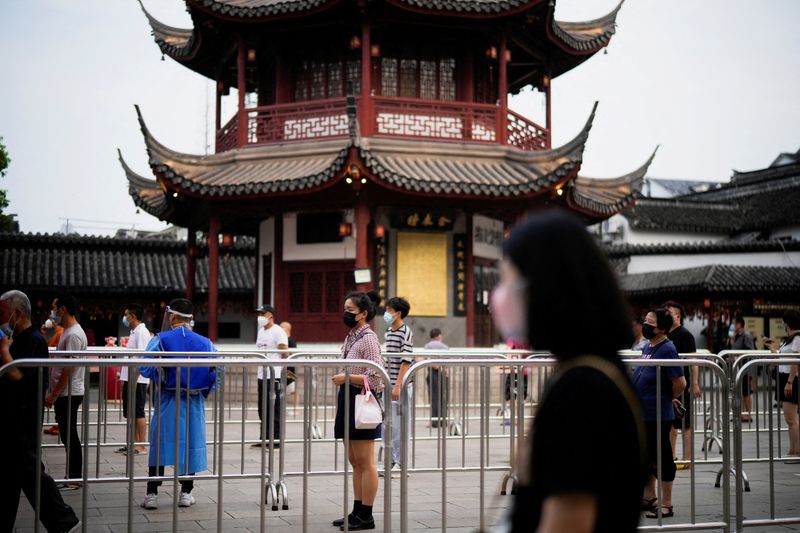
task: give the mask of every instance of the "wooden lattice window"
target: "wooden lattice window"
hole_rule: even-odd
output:
[[[381,63],[381,95],[386,96],[393,97],[397,96],[398,82],[398,60],[395,58],[382,58]]]
[[[400,88],[399,93],[401,97],[412,98],[417,98],[417,61],[414,59],[400,59]]]
[[[336,313],[341,311],[341,304],[340,299],[342,291],[342,272],[329,272],[331,271],[325,273],[326,307],[325,311],[328,313]]]
[[[328,65],[328,98],[334,98],[344,96],[344,86],[342,74],[343,66],[341,62],[333,62]]]
[[[361,60],[348,60],[347,63],[347,81],[353,83],[354,94],[358,95],[361,94]]]
[[[289,292],[290,296],[289,300],[290,312],[295,313],[303,313],[305,310],[305,272],[294,272],[290,274],[289,285]]]
[[[327,97],[327,81],[326,76],[327,64],[320,61],[311,61],[310,66],[310,88],[309,92],[311,100],[323,99]]]
[[[322,312],[323,282],[323,272],[308,272],[307,283],[308,287],[307,292],[307,312],[312,313],[318,313]]]
[[[309,82],[309,61],[302,61],[295,73],[294,88],[294,101],[303,101],[308,100],[309,94],[308,88]]]
[[[334,98],[345,96],[346,89],[345,72],[348,80],[353,81],[356,94],[360,92],[361,81],[360,60],[349,60],[351,61],[313,59],[297,61],[293,71],[293,92],[294,102]]]
[[[434,60],[420,60],[420,70],[419,74],[420,78],[420,98],[433,100],[437,98],[437,62]]]
[[[455,70],[456,63],[454,58],[444,58],[439,60],[439,81],[438,85],[439,91],[439,100],[450,101],[454,101],[456,98],[456,93]]]

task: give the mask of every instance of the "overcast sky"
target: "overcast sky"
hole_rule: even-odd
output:
[[[135,0],[5,0],[0,21],[0,48],[4,53],[0,91],[0,133],[13,161],[0,187],[9,191],[9,213],[17,213],[23,232],[58,232],[67,218],[82,233],[108,234],[118,227],[158,229],[165,225],[144,212],[137,214],[116,156],[118,146],[135,171],[152,178],[133,106],[138,103],[154,136],[171,148],[192,153],[205,152],[207,124],[213,125],[213,85],[168,58],[163,62],[145,18]],[[582,127],[595,100],[600,104],[585,154],[582,175],[611,178],[640,166],[657,144],[662,146],[648,174],[655,177],[725,181],[733,170],[765,168],[779,153],[800,149],[800,31],[800,0],[627,0],[618,17],[618,27],[606,54],[601,53],[553,82],[554,147],[572,138]],[[606,14],[619,0],[557,0],[556,15],[559,20],[586,20]],[[144,0],[150,12],[170,26],[191,26],[181,0]],[[533,119],[543,121],[543,104],[537,93],[526,92],[512,100],[512,107]]]

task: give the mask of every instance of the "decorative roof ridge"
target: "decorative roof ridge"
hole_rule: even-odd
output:
[[[546,32],[566,51],[581,54],[592,54],[601,48],[608,45],[611,38],[616,32],[616,18],[624,2],[621,0],[617,7],[607,14],[594,20],[582,22],[567,22],[557,21],[553,16]],[[548,13],[552,16],[553,8],[551,7]]]
[[[598,186],[605,186],[610,187],[628,184],[631,184],[637,181],[642,182],[660,146],[659,144],[654,150],[650,156],[640,167],[621,176],[606,178],[590,177],[583,175],[579,175],[576,179],[576,185],[583,183],[592,182]]]
[[[151,28],[151,33],[162,52],[176,59],[189,55],[195,43],[196,32],[194,28],[187,29],[174,27],[161,22],[149,13],[144,6],[141,0],[137,0],[141,9],[146,17]]]
[[[718,202],[684,201],[680,201],[684,198],[659,198],[641,197],[637,199],[637,205],[651,207],[677,207],[675,206],[703,209],[708,209],[730,211],[737,211],[741,208],[737,205],[731,204],[722,204]]]
[[[588,214],[608,215],[620,212],[632,204],[640,192],[644,177],[658,150],[658,145],[649,158],[638,168],[622,176],[614,178],[590,178],[578,175],[572,183],[568,200],[574,203]],[[622,191],[613,191],[614,188],[629,187],[629,190],[611,202],[603,202],[590,197],[582,190],[603,190],[620,193]]]
[[[765,241],[755,241],[745,242],[725,240],[721,241],[712,241],[640,244],[620,243],[605,245],[605,251],[611,257],[627,257],[635,255],[693,255],[699,252],[710,253],[741,253],[745,252],[754,253],[776,251],[774,252],[800,251],[800,240],[781,241],[776,239]]]
[[[118,155],[118,159],[125,172],[129,182],[134,186],[141,188],[151,188],[155,189],[160,187],[157,180],[152,180],[144,177],[132,170],[130,166],[125,161],[119,148],[117,148]]]
[[[224,0],[192,0],[193,3],[224,16],[252,19],[274,15],[283,15],[301,11],[309,11],[320,7],[330,3],[337,3],[337,0],[300,0],[288,1],[284,0],[270,3],[265,2],[261,5],[248,6],[232,5],[234,2],[227,2]],[[235,3],[243,3],[239,1]]]
[[[185,252],[187,244],[186,240],[153,237],[149,238],[122,238],[114,236],[101,236],[51,233],[42,233],[0,232],[0,244],[28,244],[49,249],[57,249],[62,246],[84,246],[88,248],[121,249],[129,250],[147,249],[165,251],[178,251]],[[254,244],[245,244],[237,243],[225,249],[227,251],[246,253],[254,251]],[[205,243],[198,240],[198,248],[205,249]]]
[[[734,169],[732,179],[735,178],[747,177],[749,175],[764,173],[768,172],[775,173],[789,173],[792,171],[800,171],[800,161],[796,161],[788,164],[767,167],[759,169],[746,171],[739,171]],[[790,153],[780,155],[787,155],[792,156],[797,155]]]

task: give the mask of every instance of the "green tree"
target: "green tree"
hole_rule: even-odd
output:
[[[5,189],[0,189],[0,231],[12,231],[16,228],[12,217],[3,213],[3,210],[8,207],[9,204]],[[2,137],[0,137],[0,178],[5,177],[6,172],[11,160],[9,156]]]

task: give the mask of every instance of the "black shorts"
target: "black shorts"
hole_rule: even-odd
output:
[[[776,401],[789,402],[797,404],[800,403],[798,400],[799,394],[798,388],[800,387],[800,381],[795,376],[792,393],[791,397],[785,397],[784,390],[788,380],[789,374],[778,372],[778,384],[775,397]]]
[[[137,382],[135,394],[135,419],[146,418],[145,408],[148,384],[138,383]],[[124,381],[123,384],[122,395],[123,417],[128,418],[128,381]]]

